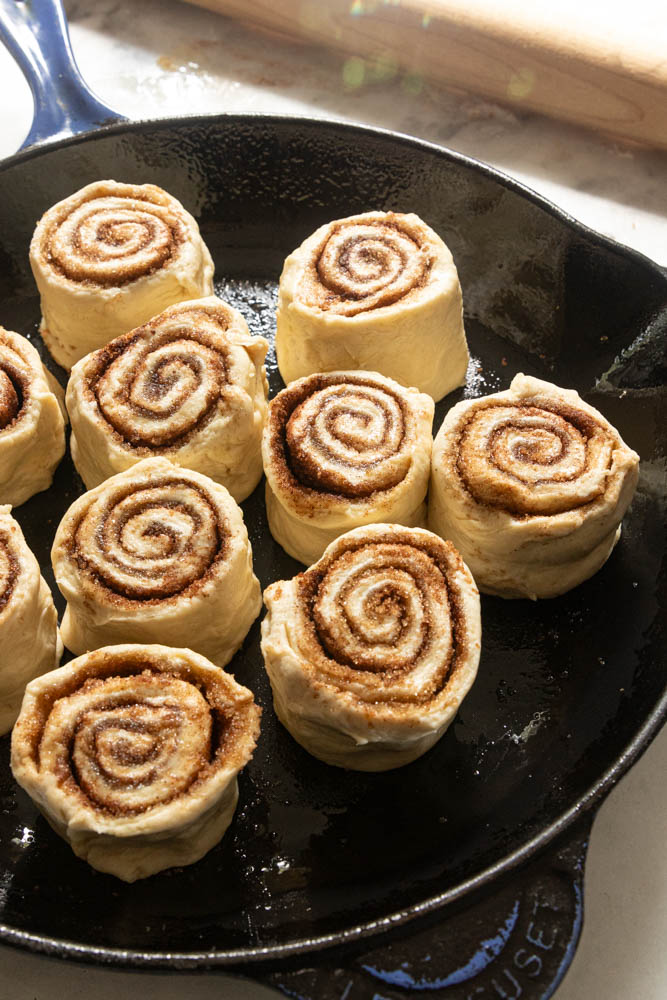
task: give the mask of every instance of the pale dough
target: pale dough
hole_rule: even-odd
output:
[[[26,338],[0,327],[0,502],[18,506],[35,494],[48,488],[51,484],[54,472],[65,451],[64,393],[60,386],[44,366],[38,353]]]
[[[130,883],[170,867],[195,863],[220,840],[231,821],[238,797],[237,774],[251,758],[259,731],[260,709],[255,705],[252,693],[198,653],[164,646],[120,644],[84,655],[30,684],[12,738],[11,767],[17,782],[28,792],[53,827],[90,866]]]
[[[50,208],[38,222],[30,246],[30,262],[41,298],[42,320],[40,332],[53,358],[67,370],[83,356],[143,323],[173,303],[213,294],[213,262],[194,218],[169,194],[153,184],[133,185],[107,180],[91,183]]]
[[[57,667],[62,656],[63,648],[57,625],[57,615],[50,590],[41,575],[37,560],[27,545],[19,525],[11,515],[11,507],[0,505],[0,640],[3,655],[0,659],[0,736],[9,731],[17,718],[27,682],[33,678]]]
[[[52,562],[57,585],[68,602],[60,630],[66,647],[76,654],[118,642],[161,642],[168,645],[191,647],[223,667],[239,648],[261,608],[261,590],[253,571],[251,547],[241,511],[226,489],[203,475],[177,467],[164,458],[146,459],[74,501],[59,525],[52,550]]]
[[[276,352],[280,372],[286,384],[311,373],[356,369],[376,371],[431,395],[436,401],[464,382],[469,358],[463,323],[461,288],[452,255],[440,237],[415,214],[372,212],[335,221],[321,227],[286,259],[280,280],[276,338]]]
[[[376,372],[336,372],[306,377],[291,384],[271,401],[262,446],[266,483],[267,516],[272,535],[290,555],[309,566],[321,556],[327,545],[342,533],[360,525],[375,522],[395,522],[411,527],[425,525],[434,405],[431,397],[412,388],[406,388]]]
[[[268,385],[263,364],[269,344],[264,338],[251,336],[242,314],[214,296],[173,305],[148,322],[82,359],[73,367],[67,390],[67,406],[72,426],[71,449],[74,463],[88,490],[149,456],[162,455],[176,464],[205,474],[226,487],[238,503],[252,492],[262,476],[261,437],[267,410]]]
[[[561,595],[593,575],[606,561],[620,535],[620,524],[637,486],[639,459],[601,413],[583,401],[577,393],[519,373],[507,391],[457,404],[448,412],[434,442],[429,503],[429,528],[455,543],[471,570],[481,591],[509,598],[541,598]]]
[[[410,762],[428,750],[446,731],[476,676],[481,646],[480,597],[471,575],[453,546],[427,531],[394,525],[371,525],[352,530],[333,542],[314,566],[291,580],[273,583],[264,593],[267,613],[262,623],[262,651],[279,719],[305,749],[327,763],[346,768],[373,771],[389,769]]]

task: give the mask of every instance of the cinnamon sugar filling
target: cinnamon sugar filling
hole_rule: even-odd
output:
[[[423,538],[417,546],[409,536],[393,535],[391,542],[351,542],[296,578],[305,637],[304,660],[311,664],[314,681],[352,692],[362,701],[389,704],[398,709],[428,702],[446,692],[448,682],[470,652],[461,596],[452,576],[463,567],[459,556],[448,543]],[[391,684],[426,669],[427,679],[408,695],[392,693]],[[445,658],[428,663],[445,636]],[[339,587],[335,579],[338,574],[343,582]]]
[[[433,259],[417,232],[403,223],[394,213],[387,213],[383,219],[358,219],[333,223],[329,228],[320,246],[315,250],[302,279],[301,294],[304,302],[327,311],[352,316],[362,312],[391,305],[419,291],[429,280]]]
[[[69,553],[81,573],[107,592],[111,600],[153,602],[196,592],[207,583],[217,563],[225,557],[227,528],[219,519],[219,513],[202,488],[189,480],[169,479],[129,487],[110,498],[98,512],[95,500],[82,515],[72,534]],[[182,488],[189,501],[172,499],[159,493]],[[91,520],[96,514],[101,515],[97,521]]]
[[[473,500],[519,517],[561,513],[583,507],[595,501],[604,491],[607,471],[611,468],[615,438],[586,412],[556,401],[536,399],[522,404],[512,404],[502,400],[486,402],[470,410],[456,432],[458,444],[454,451],[454,464],[461,483]]]
[[[274,461],[273,473],[283,491],[301,496],[310,494],[362,500],[376,493],[390,490],[403,480],[411,459],[408,447],[407,414],[404,401],[385,386],[363,377],[347,376],[343,382],[337,376],[315,375],[293,389],[285,389],[272,401],[269,412],[270,446]]]

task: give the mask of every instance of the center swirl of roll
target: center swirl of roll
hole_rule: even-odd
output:
[[[14,591],[19,574],[19,565],[14,551],[9,538],[5,535],[0,534],[0,613],[11,599]]]
[[[514,406],[490,405],[475,410],[463,429],[458,455],[459,472],[469,492],[477,501],[501,508],[517,515],[555,514],[589,503],[604,491],[614,442],[603,427],[582,411],[565,408],[560,411],[529,405]]]
[[[183,241],[183,225],[167,206],[137,199],[108,196],[85,202],[77,207],[50,232],[48,246],[44,248],[52,265],[71,281],[106,286],[121,285],[150,274],[163,266],[173,256],[176,246]]]
[[[294,475],[299,482],[314,489],[353,498],[367,496],[379,490],[387,490],[403,480],[411,459],[403,448],[405,436],[405,418],[400,400],[386,389],[370,385],[334,384],[313,393],[295,407],[286,424],[286,445],[288,462]]]
[[[156,328],[144,328],[131,338],[120,338],[118,345],[108,349],[108,363],[93,388],[101,414],[126,442],[138,447],[163,448],[179,444],[189,434],[202,428],[215,411],[227,381],[226,357],[218,334],[216,343],[213,334],[207,337],[207,323],[204,316],[198,316],[192,311],[175,320],[166,320]]]
[[[205,698],[195,685],[169,674],[153,674],[149,670],[129,676],[116,676],[86,681],[79,689],[57,701],[45,723],[40,750],[46,760],[51,749],[60,763],[60,772],[66,771],[89,805],[114,815],[135,814],[171,801],[188,790],[211,760],[212,728],[211,712]]]
[[[0,430],[10,425],[16,418],[20,411],[22,398],[21,387],[14,371],[10,368],[0,367]]]
[[[74,536],[75,555],[81,567],[93,575],[96,580],[111,591],[128,599],[144,600],[166,598],[180,593],[201,580],[224,549],[224,525],[219,524],[219,515],[204,489],[196,483],[174,479],[130,488],[119,488],[99,496],[90,506],[80,522]]]
[[[315,657],[320,675],[329,677],[338,686],[354,686],[363,675],[374,678],[371,689],[381,682],[385,699],[395,694],[403,700],[426,700],[442,688],[451,668],[456,642],[447,574],[429,552],[414,545],[377,541],[346,551],[335,558],[316,576],[310,601],[313,640],[322,655]]]
[[[335,226],[328,236],[317,257],[315,267],[328,309],[348,315],[389,305],[404,297],[423,282],[428,272],[429,258],[414,236],[397,225],[378,221],[377,223],[342,223]]]

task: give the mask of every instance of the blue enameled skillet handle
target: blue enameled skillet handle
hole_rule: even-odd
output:
[[[21,149],[48,140],[64,138],[75,134],[92,130],[104,124],[124,120],[122,115],[105,105],[92,93],[81,76],[72,51],[66,19],[61,0],[0,0],[0,37],[18,64],[30,85],[34,102],[33,123]]]
[[[298,1000],[407,1000],[414,997],[444,1000],[548,1000],[554,996],[574,956],[582,926],[584,866],[593,816],[588,812],[558,841],[542,854],[485,893],[466,897],[460,906],[388,930],[378,939],[349,943],[344,951],[334,949],[296,957],[290,963],[264,970],[250,967],[241,972]]]

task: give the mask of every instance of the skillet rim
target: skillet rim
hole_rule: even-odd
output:
[[[648,747],[667,719],[667,685],[640,727],[621,753],[576,801],[554,821],[505,857],[448,890],[377,919],[353,925],[342,930],[312,937],[301,937],[283,944],[210,951],[141,951],[83,944],[71,940],[21,931],[0,922],[0,943],[12,945],[45,955],[131,968],[218,968],[286,959],[378,936],[392,928],[401,927],[420,917],[432,914],[491,884],[502,876],[518,869],[568,830],[581,817],[592,812]],[[221,112],[212,114],[186,115],[116,122],[63,139],[44,141],[0,160],[0,178],[12,167],[57,150],[99,138],[154,129],[170,129],[186,126],[243,123],[337,129],[345,132],[369,135],[436,154],[478,172],[530,202],[557,219],[592,243],[632,260],[664,283],[667,303],[667,269],[641,252],[625,245],[589,227],[528,186],[484,162],[432,142],[392,130],[333,118],[283,114]]]
[[[18,150],[9,156],[0,159],[0,177],[5,170],[42,154],[93,140],[126,132],[140,132],[148,128],[175,128],[184,125],[212,124],[235,121],[274,124],[290,124],[311,127],[332,127],[393,140],[405,145],[418,147],[469,167],[499,183],[504,187],[518,194],[580,233],[612,251],[626,254],[638,263],[647,265],[662,280],[667,281],[667,264],[662,265],[641,251],[620,242],[587,225],[523,182],[484,161],[431,141],[392,129],[325,116],[315,116],[281,113],[249,112],[216,112],[205,114],[193,114],[128,120],[124,119],[100,122],[98,127],[63,138],[49,139]]]

